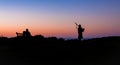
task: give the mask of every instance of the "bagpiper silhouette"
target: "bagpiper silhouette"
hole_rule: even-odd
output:
[[[83,37],[83,33],[85,29],[81,27],[80,23],[79,25],[76,23],[75,23],[77,27],[76,27],[78,30],[78,40],[80,40],[80,42]]]

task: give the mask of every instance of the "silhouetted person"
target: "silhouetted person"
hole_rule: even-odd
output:
[[[25,34],[26,37],[31,37],[31,34],[28,29],[26,29]]]
[[[77,25],[78,33],[78,40],[82,41],[80,40],[83,38],[83,34],[82,34],[84,31],[84,27],[83,29],[79,23],[79,26],[76,22],[75,24]]]
[[[26,31],[23,31],[23,37],[26,37]]]
[[[24,33],[20,33],[16,32],[17,37],[22,37],[20,36],[25,37],[31,37],[32,36],[28,29],[25,29],[27,30],[22,32]]]

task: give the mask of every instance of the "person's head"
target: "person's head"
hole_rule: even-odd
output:
[[[28,29],[26,29],[26,32],[28,32]]]
[[[25,33],[25,31],[22,32]]]
[[[78,27],[81,28],[81,25],[79,23]]]

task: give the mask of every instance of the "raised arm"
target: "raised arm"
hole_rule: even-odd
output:
[[[75,21],[76,26],[78,26],[78,25]]]
[[[75,21],[76,28],[78,28],[78,25]]]

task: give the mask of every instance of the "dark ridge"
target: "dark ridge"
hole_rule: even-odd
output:
[[[34,35],[36,36],[24,37],[23,36],[10,38],[4,37],[0,37],[0,49],[1,55],[0,55],[2,63],[0,64],[3,65],[9,64],[16,65],[24,65],[22,64],[29,65],[33,65],[50,64],[54,64],[56,65],[61,64],[59,65],[66,64],[78,64],[87,65],[85,64],[92,65],[104,65],[109,64],[113,65],[116,64],[120,64],[119,59],[120,61],[120,36],[114,36],[106,37],[96,38],[92,39],[84,40],[81,41],[76,39],[70,40],[65,40],[62,38],[51,37],[47,37],[47,38],[41,35]]]

